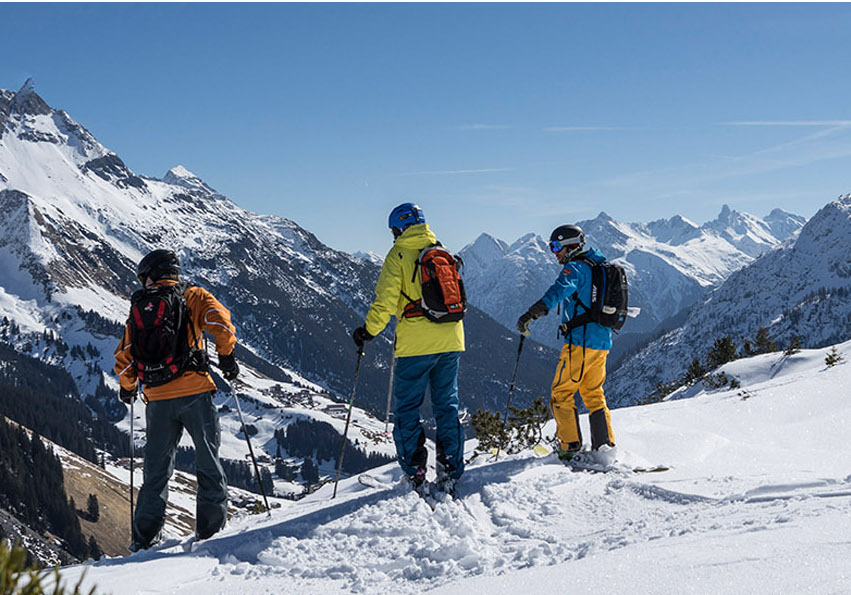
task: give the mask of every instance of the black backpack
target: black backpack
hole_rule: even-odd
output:
[[[438,242],[422,250],[417,261],[411,281],[415,283],[418,273],[420,277],[422,298],[418,301],[414,300],[402,293],[409,303],[404,309],[403,317],[410,318],[424,316],[433,323],[454,322],[462,320],[467,310],[467,300],[463,281],[460,276],[461,258],[453,255]]]
[[[565,334],[573,329],[593,322],[618,331],[623,325],[627,317],[628,305],[628,286],[626,272],[621,265],[609,262],[597,263],[587,258],[580,258],[576,259],[590,265],[592,274],[591,301],[587,306],[580,300],[577,292],[572,296],[577,306],[574,310],[574,316],[566,323],[562,325],[562,330]],[[578,313],[578,307],[583,309],[583,313]]]
[[[207,371],[206,353],[196,347],[197,340],[194,333],[190,348],[189,334],[191,326],[191,316],[183,293],[190,287],[186,282],[173,285],[157,286],[136,291],[131,297],[130,326],[130,351],[139,381],[148,387],[155,387],[168,383],[188,370]]]

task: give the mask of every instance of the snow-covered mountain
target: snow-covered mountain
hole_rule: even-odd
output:
[[[366,488],[353,478],[342,482],[337,498],[330,500],[331,485],[266,517],[235,518],[221,534],[186,552],[178,540],[133,556],[62,569],[63,578],[72,585],[85,573],[84,587],[121,595],[143,589],[153,593],[232,594],[266,593],[372,593],[508,594],[552,592],[632,594],[639,593],[847,593],[851,522],[851,447],[847,438],[851,409],[846,388],[851,380],[851,342],[836,346],[846,362],[827,368],[824,348],[787,357],[777,352],[727,364],[723,370],[743,381],[740,389],[700,393],[691,399],[612,411],[620,460],[630,464],[666,463],[671,470],[655,474],[569,472],[553,455],[537,459],[528,451],[493,462],[479,456],[462,479],[455,501],[437,503],[435,512],[400,483],[393,465],[372,472],[390,484],[383,488]]]
[[[734,210],[725,205],[716,219],[700,226],[680,216],[648,223],[621,223],[602,213],[595,219],[578,223],[588,237],[588,244],[598,248],[611,260],[619,262],[627,270],[630,286],[630,305],[641,309],[641,315],[627,322],[616,348],[622,349],[631,342],[629,335],[649,333],[664,321],[692,305],[731,274],[794,234],[805,222],[804,218],[775,209],[764,219]],[[560,269],[541,236],[529,234],[510,244],[484,234],[460,252],[466,263],[465,279],[471,302],[512,330],[519,315],[542,295],[558,275]],[[559,316],[553,314],[532,324],[532,336],[545,344],[557,347],[561,344],[557,334]]]
[[[111,356],[127,314],[129,294],[136,288],[135,267],[140,258],[153,248],[172,248],[179,256],[187,279],[211,290],[232,312],[240,343],[237,355],[245,369],[243,393],[253,402],[264,450],[274,455],[273,431],[304,415],[286,417],[288,403],[310,400],[317,411],[331,407],[333,400],[348,399],[357,358],[349,333],[362,322],[380,269],[375,263],[331,249],[290,219],[247,212],[182,166],[173,167],[162,179],[138,175],[65,112],[51,108],[28,84],[16,92],[0,90],[0,276],[0,340],[71,373],[82,398],[98,397],[104,410],[115,412],[115,396],[97,387],[117,388]],[[516,348],[516,337],[480,311],[472,308],[467,320],[468,351],[463,358],[460,385],[462,404],[469,408],[502,409]],[[386,332],[368,345],[359,374],[357,405],[384,418],[392,337]],[[524,355],[526,363],[518,378],[518,404],[546,392],[554,354],[543,346],[531,346]],[[223,416],[223,427],[231,431],[222,440],[243,451],[233,412]],[[274,415],[262,411],[279,408]],[[127,429],[128,418],[118,424]]]
[[[796,335],[804,347],[816,347],[847,340],[851,335],[851,195],[844,195],[825,206],[793,237],[747,266],[733,273],[724,283],[695,306],[681,327],[663,336],[624,362],[609,379],[607,394],[613,403],[630,404],[653,393],[658,382],[669,382],[683,375],[690,362],[695,358],[703,360],[716,339],[731,336],[740,348],[746,339],[753,342],[758,329],[766,328],[779,346],[786,347]]]

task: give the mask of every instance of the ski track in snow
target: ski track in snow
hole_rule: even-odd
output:
[[[628,480],[614,474],[577,473],[563,468],[552,456],[541,460],[517,459],[468,470],[455,501],[438,503],[434,512],[402,482],[385,489],[366,489],[333,506],[317,500],[316,510],[275,524],[258,527],[196,546],[195,554],[219,561],[212,574],[250,581],[274,581],[280,593],[329,591],[329,587],[352,593],[415,593],[480,575],[499,575],[530,567],[553,565],[667,538],[711,539],[735,534],[770,530],[831,509],[849,510],[849,501],[842,498],[819,499],[820,495],[850,496],[849,481],[765,487],[740,496],[719,499],[678,492],[645,482]],[[153,556],[174,555],[164,551]]]

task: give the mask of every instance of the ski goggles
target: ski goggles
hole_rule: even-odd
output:
[[[563,248],[567,248],[569,252],[572,252],[579,248],[580,244],[576,243],[567,243],[557,240],[549,242],[549,247],[551,251],[555,254],[562,250]]]

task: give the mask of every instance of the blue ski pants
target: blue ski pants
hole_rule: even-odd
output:
[[[428,454],[425,445],[425,433],[420,415],[420,408],[424,401],[426,390],[430,389],[432,406],[437,428],[437,460],[454,479],[460,477],[464,470],[464,432],[458,418],[459,401],[457,379],[461,352],[446,352],[434,354],[396,358],[394,393],[396,403],[393,432],[399,463],[406,474],[413,475],[418,468],[426,468]]]
[[[163,527],[168,496],[168,482],[173,473],[176,450],[185,427],[195,446],[195,468],[198,485],[196,500],[196,534],[202,538],[209,537],[224,526],[227,513],[227,482],[218,454],[220,443],[220,428],[217,411],[212,401],[211,392],[170,399],[149,401],[146,408],[147,434],[144,463],[144,481],[139,493],[135,514],[134,541],[146,548]]]

